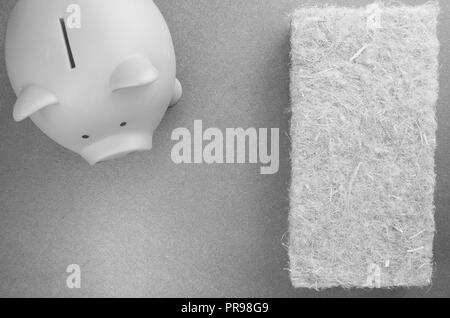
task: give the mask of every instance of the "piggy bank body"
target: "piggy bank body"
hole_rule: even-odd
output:
[[[152,0],[19,0],[9,19],[6,41],[6,61],[9,78],[18,98],[14,108],[14,119],[20,121],[29,118],[48,136],[61,145],[79,154],[91,164],[121,157],[130,153],[152,149],[152,135],[161,121],[169,106],[175,104],[181,96],[181,86],[176,77],[176,60],[171,36],[165,20]]]

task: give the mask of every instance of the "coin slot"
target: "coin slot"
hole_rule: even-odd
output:
[[[65,19],[64,18],[60,18],[59,20],[61,25],[63,35],[66,48],[70,64],[71,69],[75,69],[77,67],[76,66],[70,42],[68,35]]]

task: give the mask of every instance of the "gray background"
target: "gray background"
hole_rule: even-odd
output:
[[[29,120],[18,125],[10,118],[15,97],[8,83],[2,51],[0,60],[0,296],[88,297],[92,296],[201,297],[398,296],[450,296],[450,216],[448,212],[450,204],[450,149],[449,74],[449,1],[441,1],[442,11],[439,34],[442,45],[441,60],[441,92],[438,107],[439,129],[438,133],[436,209],[437,233],[435,246],[436,270],[433,287],[423,289],[396,289],[389,291],[348,291],[337,289],[321,292],[293,289],[289,281],[287,252],[282,242],[288,227],[289,140],[286,134],[289,126],[289,13],[299,4],[326,3],[324,1],[253,0],[156,0],[172,31],[177,53],[179,73],[185,92],[182,102],[168,113],[155,136],[155,150],[91,168],[77,156],[61,148],[46,137]],[[272,176],[260,176],[258,165],[174,165],[170,158],[172,130],[179,127],[192,128],[195,119],[202,119],[205,127],[277,127],[281,129],[280,173]],[[65,287],[66,267],[74,262],[82,267],[82,290],[70,290]],[[2,48],[7,17],[14,0],[0,0],[0,39]],[[364,6],[369,1],[328,1],[340,5]],[[406,1],[418,5],[424,1]]]

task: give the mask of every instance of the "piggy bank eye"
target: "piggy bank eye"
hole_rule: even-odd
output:
[[[125,127],[127,124],[127,122],[122,122],[120,125],[120,127]]]

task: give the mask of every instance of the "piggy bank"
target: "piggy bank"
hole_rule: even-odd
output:
[[[13,116],[17,122],[29,118],[49,137],[61,145],[80,155],[92,165],[101,162],[122,157],[134,152],[151,150],[153,133],[160,123],[168,108],[180,99],[182,92],[181,84],[176,78],[176,61],[172,39],[167,25],[162,15],[152,0],[19,0],[9,19],[6,38],[6,64],[11,84],[18,97],[14,107]]]

